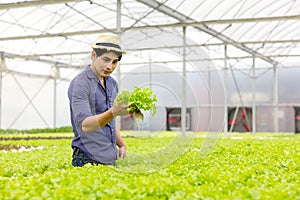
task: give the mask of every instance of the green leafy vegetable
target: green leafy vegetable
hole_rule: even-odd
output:
[[[73,136],[73,133],[47,133],[52,139],[36,139],[36,134],[31,134],[32,140],[11,140],[12,136],[19,138],[24,134],[1,134],[0,137],[10,138],[10,140],[1,140],[0,145],[42,146],[45,148],[22,152],[7,150],[0,150],[0,199],[22,199],[26,200],[37,199],[122,199],[126,200],[151,199],[247,199],[251,200],[260,199],[287,199],[299,200],[300,194],[300,134],[278,133],[232,133],[225,137],[220,135],[217,142],[207,155],[203,156],[201,152],[207,136],[215,133],[209,132],[195,133],[193,141],[184,153],[177,145],[185,145],[185,138],[181,138],[174,143],[174,138],[182,132],[159,132],[156,136],[147,138],[129,137],[123,137],[129,149],[127,159],[119,159],[114,166],[93,165],[89,164],[82,167],[72,167],[70,155],[73,153],[70,144],[71,139],[53,139],[57,136],[64,137]],[[165,166],[174,157],[179,158]],[[128,134],[127,130],[120,134]]]
[[[152,115],[155,115],[156,111],[156,107],[155,102],[157,102],[157,98],[152,89],[148,87],[141,88],[137,87],[134,87],[134,90],[131,92],[127,90],[122,91],[116,98],[115,103],[118,104],[130,104],[128,111],[133,114],[134,118],[138,121],[143,120],[143,115],[141,111],[141,110],[145,110],[145,111],[149,110],[152,111]]]

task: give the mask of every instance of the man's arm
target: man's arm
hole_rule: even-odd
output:
[[[121,158],[125,158],[126,156],[126,145],[120,133],[120,130],[116,127],[118,126],[115,126],[116,134],[116,141],[117,145],[119,148],[119,157]]]
[[[105,112],[100,114],[88,117],[83,120],[82,125],[82,131],[86,133],[90,133],[91,132],[99,129],[103,127],[107,124],[116,116],[129,114],[128,110],[127,112],[128,105],[114,105],[114,106]]]

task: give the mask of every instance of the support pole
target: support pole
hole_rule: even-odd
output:
[[[54,76],[53,95],[54,93],[53,98],[53,127],[56,128],[57,126],[57,81],[60,77],[60,71],[59,67],[55,66],[54,67]]]
[[[116,31],[117,33],[120,37],[121,39],[121,0],[117,0],[117,10],[116,15],[117,13],[116,20],[116,25],[117,23]],[[116,78],[120,89],[121,85],[121,77],[120,73],[121,75],[120,62],[119,65],[117,68],[116,73]]]
[[[1,58],[0,73],[0,127],[2,130],[2,81],[3,83],[2,76],[3,72],[6,66],[5,65],[5,59],[3,55],[4,54],[1,54]]]
[[[274,89],[273,93],[274,97],[272,98],[274,98],[273,105],[274,119],[273,117],[274,127],[274,132],[278,132],[279,131],[278,128],[278,81],[277,68],[278,67],[274,66],[274,86],[273,91]]]
[[[256,134],[256,78],[255,61],[255,57],[253,57],[252,74],[252,134]]]
[[[228,71],[227,62],[227,45],[224,45],[224,58],[225,56],[224,63],[224,137],[227,137],[228,129],[228,96],[227,98],[228,94],[228,90],[227,75],[227,69]]]
[[[152,90],[152,58],[151,54],[148,55],[149,61],[149,86]],[[151,117],[153,113],[151,111],[149,119],[150,128],[150,131],[152,131],[152,117]]]
[[[57,86],[56,88],[57,84],[57,80],[55,76],[54,81],[53,89],[54,87],[53,94],[54,94],[53,97],[53,127],[56,128],[57,124],[56,125],[57,114],[56,109],[57,111]]]
[[[117,0],[117,6],[116,11],[117,9],[116,15],[117,13],[116,20],[116,31],[120,38],[121,39],[122,39],[121,36],[121,0]],[[116,70],[116,82],[117,80],[119,90],[121,90],[121,63],[119,63],[119,65]],[[119,129],[121,129],[121,120],[119,116],[118,118],[114,119],[116,120],[116,124]]]
[[[182,137],[185,137],[186,133],[186,27],[183,27],[183,62],[182,79],[182,100],[181,105],[182,103],[181,114],[181,121]]]

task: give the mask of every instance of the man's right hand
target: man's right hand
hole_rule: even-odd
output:
[[[112,108],[112,111],[113,117],[125,115],[128,115],[129,113],[129,111],[127,110],[129,106],[130,105],[122,104],[116,104],[118,105],[114,105]]]

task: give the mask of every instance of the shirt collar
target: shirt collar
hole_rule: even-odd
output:
[[[85,70],[87,74],[88,78],[92,79],[93,78],[99,79],[98,78],[94,72],[92,70],[90,65],[88,65]]]
[[[90,67],[90,65],[88,65],[85,70],[87,74],[87,77],[91,79],[97,79],[98,82],[100,82],[100,81],[96,75],[92,70]],[[110,80],[111,80],[110,76],[105,78],[106,84],[107,87],[109,83],[110,85]]]

